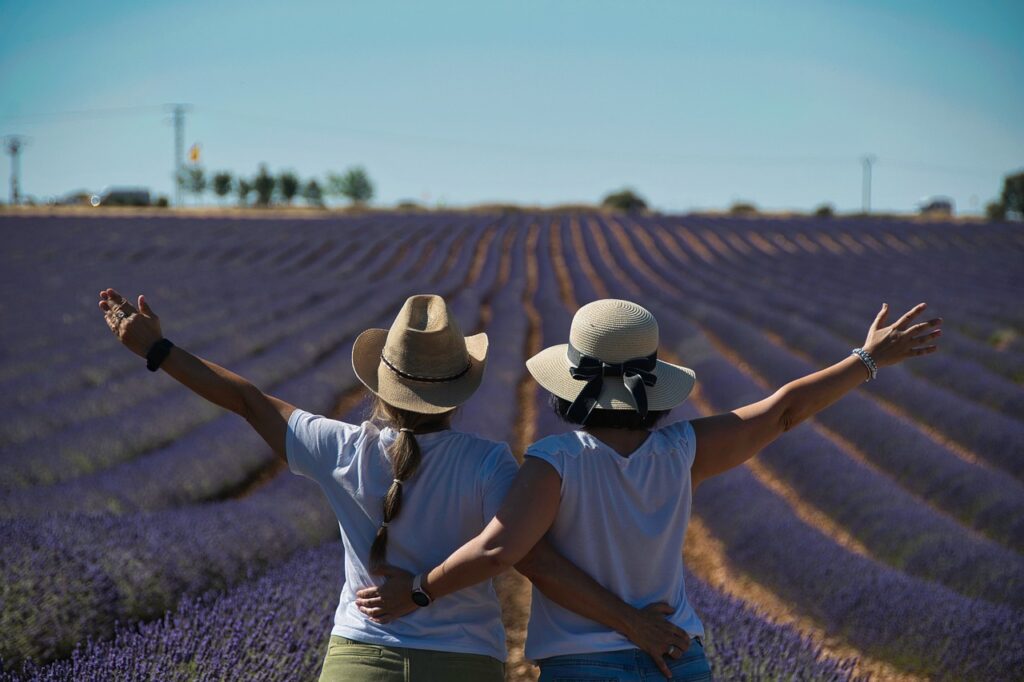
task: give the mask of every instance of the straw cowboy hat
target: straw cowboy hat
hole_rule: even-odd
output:
[[[390,329],[368,329],[358,336],[352,348],[352,364],[356,376],[367,388],[386,402],[399,408],[421,413],[434,414],[448,411],[465,402],[480,385],[485,368],[488,339],[484,333],[464,338],[456,320],[442,297],[435,295],[414,295],[407,299]]]
[[[571,421],[583,424],[592,409],[636,410],[646,417],[647,410],[668,410],[684,401],[696,383],[695,373],[692,369],[657,360],[659,333],[657,321],[648,309],[627,300],[602,299],[582,306],[573,317],[568,343],[546,348],[526,362],[528,370],[540,385],[558,397],[573,402],[567,416]]]

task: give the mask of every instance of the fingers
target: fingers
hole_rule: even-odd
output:
[[[375,608],[383,606],[384,602],[383,597],[372,597],[370,598],[357,598],[355,601],[356,605],[360,607]]]
[[[646,608],[658,613],[666,615],[670,615],[675,612],[675,608],[666,603],[658,603],[651,604],[644,608]]]
[[[372,586],[370,587],[361,589],[356,592],[356,596],[360,599],[369,599],[376,598],[380,597],[379,586]]]
[[[660,672],[664,675],[666,679],[672,679],[672,674],[667,665],[664,659],[659,655],[651,654],[651,652],[648,652],[658,668]]]
[[[900,329],[922,311],[923,311],[927,304],[923,302],[918,304],[898,319],[894,326],[896,329]]]
[[[137,312],[132,304],[115,290],[109,288],[100,292],[101,301],[100,306],[107,312],[111,312],[116,315],[120,312],[124,312],[124,318]]]
[[[128,302],[122,295],[112,288],[108,288],[101,293],[101,297],[104,294],[114,303],[118,305],[123,305]]]
[[[140,294],[138,298],[138,308],[140,312],[149,317],[157,318],[157,315],[149,305],[148,302],[143,295]]]
[[[882,325],[887,315],[888,309],[887,303],[883,303],[881,308],[871,326],[872,330],[876,329]]]
[[[930,327],[934,327],[942,323],[942,318],[935,318],[926,322],[922,322],[911,326],[905,331],[905,335],[915,340],[926,338],[930,336],[938,335],[942,331],[939,329],[933,330],[928,334],[924,334],[916,337],[913,335]]]

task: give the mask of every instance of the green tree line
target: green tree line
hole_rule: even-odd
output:
[[[235,175],[228,171],[219,171],[208,174],[203,167],[196,165],[185,169],[178,180],[184,190],[191,194],[197,201],[209,191],[216,195],[223,204],[230,195],[234,197],[239,205],[265,207],[277,204],[291,205],[299,196],[307,205],[324,207],[326,198],[334,197],[347,200],[354,206],[364,205],[374,197],[375,188],[365,169],[359,166],[350,168],[343,173],[328,173],[323,183],[313,177],[304,181],[293,171],[287,170],[273,175],[265,164],[261,164],[256,174],[250,177]]]

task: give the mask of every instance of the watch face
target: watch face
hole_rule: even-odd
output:
[[[414,591],[412,594],[412,599],[415,604],[421,607],[425,607],[429,605],[430,601],[426,594],[422,592],[418,592]]]

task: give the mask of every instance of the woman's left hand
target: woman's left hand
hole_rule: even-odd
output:
[[[412,595],[414,575],[402,569],[389,565],[384,565],[372,572],[386,578],[384,584],[361,589],[356,594],[356,604],[358,609],[372,621],[378,623],[388,623],[419,608],[412,600]]]

